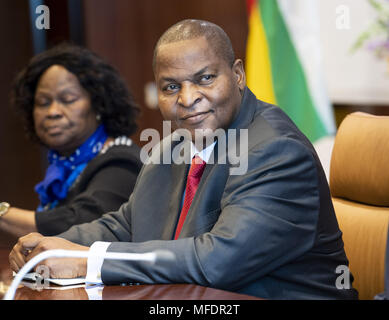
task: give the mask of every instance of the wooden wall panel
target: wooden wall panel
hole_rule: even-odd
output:
[[[25,137],[21,121],[16,116],[10,106],[9,101],[9,96],[12,82],[15,75],[27,62],[32,55],[32,45],[30,31],[30,21],[29,16],[28,1],[0,1],[0,11],[2,14],[0,21],[0,37],[2,45],[0,52],[1,69],[0,78],[0,174],[0,201],[8,201],[12,205],[30,209],[34,209],[38,203],[37,197],[33,190],[33,186],[41,179],[42,175],[40,148],[31,142]]]
[[[181,20],[188,18],[192,18],[208,20],[221,26],[230,37],[236,52],[237,57],[244,58],[247,34],[247,20],[245,0],[141,0],[115,0],[111,1],[99,0],[84,0],[84,7],[85,45],[104,57],[116,67],[125,79],[134,95],[137,102],[142,107],[142,115],[139,122],[140,126],[138,132],[134,137],[135,141],[141,145],[145,143],[139,142],[139,132],[146,128],[156,128],[161,131],[162,125],[162,118],[158,110],[152,110],[146,107],[144,101],[144,88],[145,84],[154,80],[151,64],[154,46],[159,37],[168,27]]]

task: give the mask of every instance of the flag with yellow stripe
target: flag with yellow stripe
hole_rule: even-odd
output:
[[[259,99],[279,106],[286,112],[305,135],[313,142],[321,138],[335,133],[335,127],[332,107],[326,94],[320,54],[319,35],[319,23],[317,7],[317,0],[247,0],[249,27],[249,32],[247,44],[246,61],[247,83],[249,87]]]

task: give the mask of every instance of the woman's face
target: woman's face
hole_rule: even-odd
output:
[[[49,148],[55,150],[61,154],[67,156],[74,152],[97,128],[98,122],[96,119],[96,115],[91,106],[91,101],[88,92],[83,89],[76,76],[60,65],[53,65],[44,72],[38,81],[34,99],[33,115],[35,131],[41,142]]]

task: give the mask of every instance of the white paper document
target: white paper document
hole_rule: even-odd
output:
[[[44,279],[50,283],[55,284],[61,286],[67,286],[79,284],[84,284],[85,282],[85,278],[72,278],[66,279],[68,278],[59,279],[49,278]],[[31,272],[26,274],[23,279],[33,281],[39,280],[38,277],[42,277],[41,275],[35,272]],[[14,271],[13,275],[15,276],[16,274]]]

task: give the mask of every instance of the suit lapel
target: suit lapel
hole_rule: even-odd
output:
[[[228,162],[227,153],[228,137],[227,137],[225,146],[220,146],[216,144],[210,159],[214,159],[214,163],[208,163],[205,169],[196,193],[194,197],[183,226],[180,237],[190,236],[205,228],[211,222],[215,222],[216,216],[209,215],[212,211],[218,213],[220,210],[220,202],[224,189],[226,181],[229,175],[229,165],[218,163],[218,160],[222,159]],[[237,129],[236,137],[237,147],[239,147],[239,129],[243,128],[247,129],[253,120],[257,101],[255,97],[246,86],[239,114],[228,129]]]
[[[171,167],[171,171],[173,184],[170,196],[169,208],[169,212],[167,218],[168,222],[166,227],[163,232],[163,239],[172,239],[174,236],[176,225],[181,211],[183,196],[185,190],[188,171],[189,171],[190,165],[186,164],[178,164],[172,163]],[[213,168],[214,164],[207,164],[205,168],[199,185],[199,189],[203,187],[207,177]],[[193,206],[190,207],[186,220],[190,219],[190,213],[193,209],[192,210]],[[193,203],[196,201],[196,195],[194,196]],[[185,221],[183,229],[188,222]],[[201,219],[201,215],[198,219],[199,223]],[[216,152],[214,148],[213,153]]]
[[[176,164],[172,161],[171,168],[171,176],[172,186],[169,195],[168,193],[169,203],[168,208],[168,212],[165,223],[167,224],[163,231],[162,235],[163,239],[172,239],[174,236],[175,229],[181,209],[182,199],[186,183],[186,179],[189,168],[189,165],[184,163],[180,164]]]

